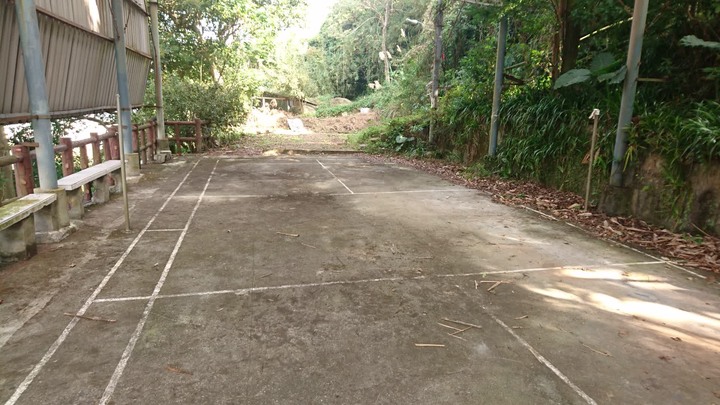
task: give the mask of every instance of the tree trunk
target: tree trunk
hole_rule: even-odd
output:
[[[389,23],[390,14],[392,5],[392,0],[385,0],[385,11],[382,29],[382,51],[384,56],[383,60],[384,64],[384,70],[385,82],[386,84],[390,83],[390,55],[387,49],[387,34]]]
[[[553,82],[558,78],[559,74],[559,70],[560,66],[559,67],[560,55],[560,44],[561,38],[559,30],[553,36],[552,52],[551,69],[551,77]]]
[[[575,68],[577,60],[581,33],[580,28],[574,22],[572,18],[572,11],[574,8],[575,0],[560,0],[558,10],[558,16],[560,20],[560,28],[562,40],[562,49],[561,53],[562,63],[560,73],[564,73]]]
[[[437,0],[437,9],[434,23],[435,29],[435,49],[430,99],[432,112],[428,141],[431,145],[435,143],[435,111],[437,110],[439,97],[439,80],[442,67],[442,57],[443,53],[442,32],[444,19],[443,6],[443,0]]]

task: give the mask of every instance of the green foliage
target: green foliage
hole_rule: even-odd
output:
[[[365,96],[361,97],[349,104],[333,105],[329,98],[325,98],[323,102],[320,103],[316,111],[315,116],[320,118],[340,116],[345,113],[349,113],[358,112],[360,108],[373,108],[377,106],[377,101],[378,99],[377,94],[370,94]]]
[[[705,164],[714,160],[720,160],[720,104],[713,100],[692,104],[690,108],[682,105],[661,105],[651,112],[646,113],[640,121],[632,127],[631,133],[630,146],[639,150],[644,153],[657,152],[666,159],[666,166],[677,168],[679,172],[685,167],[697,164]]]
[[[194,80],[171,77],[171,79],[166,81],[164,87],[164,95],[167,120],[192,120],[198,117],[208,122],[212,127],[224,129],[237,125],[243,121],[249,112],[251,103],[250,88],[241,84],[227,84],[223,85],[214,83],[200,82]]]
[[[368,128],[362,131],[354,137],[354,143],[366,145],[366,150],[372,153],[391,152],[401,152],[409,155],[420,156],[424,155],[427,146],[424,140],[429,124],[429,119],[425,116],[416,116],[403,117],[389,120],[381,125]]]
[[[164,91],[166,120],[191,120],[197,117],[209,122],[213,129],[213,137],[228,141],[235,138],[233,127],[240,125],[250,111],[252,97],[259,95],[270,88],[300,96],[303,85],[301,76],[294,76],[290,68],[294,64],[293,55],[286,57],[276,49],[278,35],[297,21],[305,5],[305,0],[166,0],[161,3],[160,18],[160,30],[164,76]],[[151,99],[148,104],[154,104],[153,88],[149,87],[146,97]],[[150,112],[146,111],[138,115],[137,119],[146,120],[150,118]]]
[[[681,39],[680,43],[685,46],[698,47],[702,47],[716,50],[720,51],[720,42],[707,41],[700,39],[694,35],[688,35]]]
[[[618,84],[624,81],[628,68],[619,61],[609,52],[601,52],[593,57],[589,69],[571,69],[559,77],[555,82],[554,89],[566,87],[585,82],[594,77],[600,83]]]
[[[167,0],[162,2],[160,17],[161,41],[162,45],[164,70],[168,73],[201,81],[210,80],[217,82],[230,79],[237,74],[237,69],[261,69],[269,62],[271,66],[276,34],[296,21],[304,5],[303,0]]]
[[[528,178],[541,181],[552,182],[552,175],[555,168],[567,171],[578,166],[590,148],[590,139],[591,129],[586,101],[576,95],[572,98],[559,97],[550,89],[521,93],[506,102],[501,112],[501,118],[504,129],[501,147],[492,165],[498,174],[508,177]],[[614,123],[611,113],[607,112],[601,117],[599,129],[599,146],[606,153],[595,163],[604,168],[609,167],[610,142]]]
[[[380,82],[385,86],[382,60],[378,57],[382,49],[382,25],[386,0],[340,0],[335,6],[317,38],[310,41],[306,61],[306,68],[310,73],[310,79],[321,92],[336,94],[353,99],[367,92],[369,83]],[[409,23],[406,19],[421,20],[427,8],[427,3],[410,0],[394,0],[392,4],[392,9],[388,28],[387,49],[392,54],[391,67],[393,71],[400,65],[404,54],[419,41],[424,25]]]

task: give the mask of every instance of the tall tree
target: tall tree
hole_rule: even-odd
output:
[[[243,68],[260,68],[270,60],[273,52],[274,40],[278,32],[287,27],[298,18],[304,0],[166,0],[161,3],[161,36],[164,46],[163,58],[166,72],[201,79],[208,77],[217,82],[221,82],[228,73]]]

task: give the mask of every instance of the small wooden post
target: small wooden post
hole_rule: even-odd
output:
[[[102,160],[100,150],[100,144],[99,137],[97,133],[91,133],[90,136],[92,140],[92,141],[93,165],[101,164]]]
[[[67,176],[74,173],[73,150],[72,139],[68,137],[61,137],[60,140],[60,145],[64,145],[65,149],[62,153],[62,168],[63,176]]]
[[[181,144],[180,135],[181,137],[180,129],[180,125],[176,123],[174,125],[174,130],[176,146],[176,153],[181,156]]]
[[[592,180],[592,176],[597,138],[598,134],[598,130],[600,111],[599,109],[594,109],[589,118],[594,120],[593,131],[591,141],[591,148],[590,152],[588,172],[586,184],[586,190],[585,197],[584,210],[587,211],[589,207],[589,201],[591,192]]]
[[[79,147],[80,153],[80,164],[82,170],[89,168],[89,160],[87,150],[87,145],[83,145]],[[84,201],[90,201],[92,197],[90,184],[87,184],[83,186],[84,188]]]
[[[133,125],[132,130],[132,151],[126,151],[126,153],[139,152],[139,133],[137,125]]]
[[[149,131],[147,128],[143,130],[142,137],[143,159],[143,164],[147,164],[148,162],[148,156],[149,142],[148,137]]]
[[[12,149],[12,154],[21,160],[17,163],[15,165],[16,192],[18,197],[22,197],[34,192],[34,182],[30,152],[28,146],[14,146]]]
[[[111,147],[111,143],[110,139],[104,139],[103,142],[103,157],[104,161],[112,160]]]
[[[120,159],[119,152],[119,144],[118,133],[117,128],[113,128],[112,130],[111,128],[112,133],[112,137],[110,138],[109,139],[110,147],[109,152],[110,150],[110,159],[113,160],[118,160]]]
[[[202,121],[197,118],[194,120],[195,124],[195,152],[198,153],[202,153],[204,148],[203,142],[202,125]]]
[[[156,122],[152,121],[150,126],[148,135],[149,139],[150,151],[150,155],[154,161],[157,151],[156,150],[157,145],[156,144]]]
[[[89,166],[89,157],[87,151],[87,145],[83,145],[79,147],[80,153],[80,159],[81,169],[87,169]]]

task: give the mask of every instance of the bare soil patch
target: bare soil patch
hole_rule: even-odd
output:
[[[359,131],[377,123],[379,119],[378,113],[372,111],[368,114],[356,113],[335,117],[321,118],[297,116],[280,110],[255,109],[251,114],[243,130],[245,134],[239,142],[230,146],[213,150],[210,154],[216,154],[240,156],[269,156],[286,153],[303,152],[325,152],[336,151],[351,152],[355,149],[347,140],[348,135]],[[291,130],[288,124],[288,119],[298,119],[302,121],[306,130],[298,132]]]

